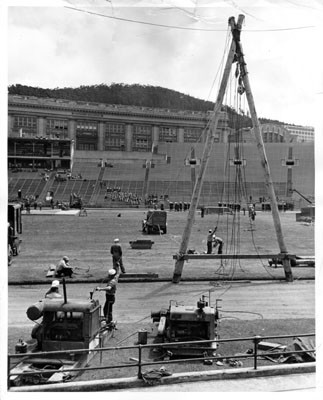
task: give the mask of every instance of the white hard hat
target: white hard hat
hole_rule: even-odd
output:
[[[212,230],[210,228],[209,233],[212,233]]]
[[[119,239],[117,238],[113,240],[115,241],[113,242],[118,243],[119,241]]]
[[[114,276],[116,274],[116,270],[114,269],[110,269],[108,272],[108,273],[110,276]]]
[[[60,284],[58,280],[54,280],[53,282],[52,280],[52,283],[51,287],[59,287],[59,283]]]

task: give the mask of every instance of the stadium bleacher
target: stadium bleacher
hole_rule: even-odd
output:
[[[142,152],[136,160],[136,153],[131,154],[117,160],[108,151],[105,159],[113,159],[112,163],[106,163],[101,167],[95,152],[84,160],[76,154],[71,173],[72,177],[63,181],[54,180],[55,172],[50,173],[50,181],[46,182],[41,171],[35,172],[28,171],[8,172],[8,198],[16,198],[18,189],[22,190],[23,196],[38,195],[42,201],[48,190],[53,192],[55,201],[69,202],[70,195],[74,193],[82,197],[85,206],[95,207],[138,206],[138,202],[128,199],[141,199],[140,207],[144,205],[144,182],[147,171],[145,167],[146,160],[152,161],[152,165],[149,170],[148,188],[146,193],[159,197],[167,196],[170,201],[190,202],[192,191],[191,174],[193,168],[184,161],[191,157],[191,149],[194,145],[196,159],[200,159],[203,153],[204,145],[187,143],[165,143],[158,146],[159,153],[156,157],[148,152],[145,159]],[[214,145],[206,168],[200,199],[200,204],[216,204],[221,201],[229,201],[233,202],[237,199],[252,197],[257,200],[262,196],[267,196],[266,186],[264,182],[264,172],[261,166],[260,159],[256,146],[251,143],[246,143],[240,148],[241,159],[245,160],[246,164],[241,173],[241,179],[237,181],[236,168],[230,165],[230,161],[235,158],[234,144],[219,143]],[[301,143],[293,145],[293,157],[296,163],[292,168],[292,186],[306,196],[314,197],[314,144]],[[290,144],[286,143],[276,144],[265,144],[272,178],[277,196],[286,197],[288,169],[284,164],[288,155]],[[108,190],[118,190],[121,195],[117,196],[107,196]]]
[[[20,189],[24,197],[35,196],[40,195],[43,191],[44,186],[45,188],[46,181],[38,178],[21,178],[17,176],[13,177],[11,176],[8,180],[8,196],[9,200],[17,198],[18,189],[19,191]],[[17,175],[19,174],[14,174]]]
[[[71,173],[73,177],[82,177],[79,179],[95,180],[99,179],[98,178],[100,173],[100,169],[95,161],[89,162],[87,161],[83,162],[82,160],[77,160],[73,165],[72,171]]]

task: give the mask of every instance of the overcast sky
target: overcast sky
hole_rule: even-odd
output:
[[[317,118],[317,103],[322,97],[323,90],[321,45],[323,17],[323,5],[321,0],[271,0],[254,2],[250,0],[223,1],[219,0],[161,0],[149,1],[67,0],[15,1],[8,1],[8,84],[22,84],[47,88],[116,83],[138,84],[166,87],[203,99],[215,101],[217,93],[217,82],[222,74],[218,73],[228,41],[228,17],[245,14],[245,21],[241,38],[258,116],[281,120],[290,123],[315,126]]]

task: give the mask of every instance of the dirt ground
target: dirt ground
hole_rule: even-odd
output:
[[[138,345],[138,331],[144,329],[148,332],[147,339],[147,344],[152,345],[156,343],[161,343],[161,339],[157,336],[157,327],[146,320],[138,323],[118,323],[113,335],[105,344],[106,348],[118,347],[118,351],[113,349],[104,351],[101,356],[97,355],[93,358],[88,366],[94,368],[109,367],[119,365],[123,366],[105,370],[92,370],[84,372],[75,378],[76,381],[130,377],[136,376],[138,369],[135,364],[138,359],[138,349],[129,349],[129,347]],[[272,319],[266,320],[259,317],[245,320],[237,318],[224,318],[218,322],[218,331],[220,339],[252,337],[256,335],[263,336],[270,336],[315,333],[315,322],[313,318]],[[216,369],[234,369],[239,365],[229,364],[229,360],[242,362],[242,367],[253,368],[253,358],[241,358],[237,356],[246,355],[249,350],[254,348],[251,340],[238,342],[220,343],[217,349],[217,356],[221,358],[222,365],[218,365],[214,362],[210,365],[204,364],[202,360],[193,360],[189,362],[172,364],[168,364],[169,357],[165,357],[163,352],[154,347],[142,349],[142,362],[159,362],[158,366],[143,366],[143,372],[153,369],[157,369],[162,366],[172,373],[199,371],[206,371]],[[9,329],[9,353],[13,353],[15,344],[20,337],[28,338],[31,326]],[[285,345],[292,351],[293,338],[268,339],[268,341]],[[274,365],[273,361],[261,357],[258,361],[258,366],[269,365]]]
[[[146,318],[141,324],[137,324],[155,305],[168,306],[169,300],[175,298],[185,302],[194,296],[194,304],[199,294],[212,287],[227,297],[224,309],[230,310],[239,309],[242,314],[222,314],[221,337],[240,337],[258,334],[265,335],[277,335],[315,332],[314,283],[307,284],[315,277],[315,268],[293,268],[294,284],[290,285],[284,295],[279,285],[284,284],[285,277],[283,267],[271,268],[266,260],[230,260],[221,265],[219,260],[201,260],[185,262],[181,284],[171,284],[174,268],[173,255],[178,252],[188,212],[168,212],[167,235],[144,235],[141,231],[141,222],[147,212],[142,209],[129,210],[88,210],[88,217],[73,215],[46,215],[46,211],[38,214],[23,215],[23,229],[21,251],[8,269],[9,295],[9,333],[8,350],[13,353],[15,343],[20,337],[29,338],[32,323],[26,319],[25,306],[38,300],[52,280],[45,277],[49,267],[56,264],[61,256],[67,255],[76,269],[75,278],[66,279],[74,298],[88,292],[92,282],[102,282],[112,264],[109,251],[114,238],[118,237],[123,248],[126,273],[123,277],[125,283],[120,284],[116,306],[118,329],[108,346],[135,345],[139,328],[148,327],[150,341],[156,340],[151,323]],[[203,218],[197,213],[188,248],[203,254],[206,250],[206,236],[209,229],[218,226],[217,234],[225,241],[223,254],[275,254],[279,252],[271,213],[258,212],[255,223],[251,224],[247,215],[207,215]],[[286,246],[290,253],[300,256],[314,256],[314,225],[296,222],[295,212],[280,213]],[[158,274],[159,281],[138,283],[126,283],[127,274],[144,274],[149,273]],[[154,243],[150,250],[133,250],[128,242],[138,239],[151,239]],[[114,352],[112,359],[125,365],[134,364],[129,359],[138,355],[126,353],[117,356]],[[131,376],[136,375],[136,368],[114,370],[108,377]],[[246,351],[245,346],[238,345],[228,350],[224,345],[219,352],[232,354]],[[79,379],[103,378],[105,373],[86,372]],[[188,367],[191,371],[214,368],[197,362]],[[257,288],[243,285],[255,279],[267,281],[266,287],[259,283]],[[109,363],[112,357],[105,354],[101,363]],[[102,365],[97,356],[91,365]],[[243,366],[248,366],[250,362],[245,361]],[[105,301],[102,294],[100,301]],[[234,289],[227,291],[235,285]]]
[[[37,214],[23,215],[23,230],[20,256],[14,258],[12,265],[8,269],[8,281],[17,283],[47,281],[46,273],[50,265],[55,265],[64,254],[70,258],[71,265],[76,267],[75,279],[87,281],[92,280],[101,280],[106,274],[111,265],[110,247],[114,238],[119,237],[123,250],[123,260],[128,274],[155,273],[161,279],[171,279],[174,271],[174,263],[173,256],[178,252],[188,212],[168,212],[168,232],[163,235],[146,235],[141,232],[141,224],[146,212],[143,208],[131,210],[89,210],[87,218],[73,215],[45,215],[46,210]],[[209,229],[218,226],[217,234],[225,241],[223,253],[232,254],[278,254],[279,250],[271,213],[258,211],[255,222],[251,225],[249,218],[241,212],[237,215],[206,215],[203,219],[197,212],[188,247],[200,253],[206,253],[206,237]],[[240,279],[258,278],[263,279],[285,279],[283,268],[270,268],[267,260],[226,260],[222,269],[219,260],[202,260],[185,262],[182,278],[191,279],[197,278]],[[295,212],[286,212],[280,214],[285,243],[289,253],[301,256],[314,256],[314,224],[296,222]],[[128,242],[138,239],[151,239],[154,243],[150,250],[133,250]],[[314,268],[293,268],[294,279],[314,277]]]
[[[159,366],[145,366],[142,371],[146,371],[163,366],[170,372],[181,372],[204,371],[219,369],[235,368],[234,363],[230,365],[228,360],[241,361],[243,367],[253,367],[253,358],[238,358],[237,355],[246,355],[248,350],[253,348],[253,343],[250,341],[242,341],[240,342],[220,343],[217,350],[217,357],[224,357],[221,361],[223,365],[217,365],[214,361],[211,365],[207,365],[201,360],[194,360],[189,363],[168,364],[162,361],[169,361],[168,357],[163,358],[163,352],[157,350],[157,348],[143,349],[142,356],[143,361],[147,362],[152,361],[160,362]],[[307,334],[315,331],[315,324],[313,319],[276,320],[269,320],[239,321],[231,319],[221,321],[218,327],[220,338],[232,338],[232,333],[236,331],[235,338],[251,337],[255,335],[277,335],[278,331],[282,335],[289,335],[291,331],[294,332]],[[102,359],[97,355],[91,363],[91,366],[114,365],[127,365],[128,368],[120,368],[112,369],[106,372],[98,371],[87,371],[75,379],[77,380],[94,380],[98,374],[103,378],[107,375],[111,378],[115,378],[125,376],[131,377],[136,375],[138,368],[130,366],[135,364],[138,357],[138,351],[133,349],[125,349],[118,352],[114,351],[104,352]],[[120,330],[116,331],[113,338],[109,340],[108,345],[110,347],[117,346],[124,347],[138,344],[138,335],[136,331],[134,333],[133,326],[121,324]],[[151,324],[141,324],[148,332],[148,344],[160,343],[161,341],[156,334],[157,329]],[[286,338],[277,340],[272,339],[271,341],[292,348],[293,338]],[[259,359],[258,366],[273,365],[273,361],[264,358]],[[129,335],[130,336],[127,340],[123,340]]]

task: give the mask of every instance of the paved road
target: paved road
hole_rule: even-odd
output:
[[[202,294],[208,295],[210,290],[211,298],[211,305],[215,304],[215,299],[221,299],[221,310],[222,316],[233,317],[249,320],[260,318],[268,319],[303,318],[315,318],[315,281],[295,281],[291,283],[254,282],[238,283],[221,283],[217,284],[205,282],[182,282],[178,284],[167,282],[141,283],[119,283],[115,308],[115,318],[119,323],[126,322],[136,322],[150,315],[151,311],[157,311],[164,307],[168,307],[170,300],[174,300],[189,305],[195,305]],[[37,285],[35,286],[9,286],[8,319],[9,328],[25,326],[34,324],[26,317],[26,308],[43,297],[49,286]],[[93,288],[93,284],[70,284],[67,288],[67,296],[75,299],[88,298],[90,292]],[[98,298],[101,304],[104,304],[104,293],[96,292],[94,296]]]
[[[202,294],[211,294],[211,304],[214,305],[216,298],[221,299],[222,315],[248,320],[263,318],[266,319],[315,318],[315,281],[294,281],[293,283],[261,282],[220,283],[216,285],[205,282],[182,282],[178,284],[156,282],[152,283],[119,283],[117,301],[115,305],[115,318],[119,323],[136,322],[146,317],[148,322],[152,310],[158,310],[169,305],[170,299],[187,304],[195,304]],[[315,388],[315,373],[294,376],[227,380],[225,381],[204,381],[192,383],[149,387],[137,389],[127,389],[121,391],[130,392],[141,391],[150,392],[231,392],[309,391],[313,392]],[[43,297],[48,287],[44,285],[30,286],[9,286],[8,318],[9,332],[16,328],[20,328],[35,325],[32,321],[28,320],[26,314],[27,307]],[[68,297],[76,299],[86,298],[93,289],[93,284],[70,284],[67,288]],[[96,293],[102,305],[104,302],[104,293]]]
[[[312,392],[316,391],[316,373],[309,373],[307,374],[299,374],[283,376],[261,377],[257,378],[204,381],[187,383],[180,383],[168,385],[150,386],[133,389],[118,390],[117,392],[199,392],[296,392],[301,391]]]

